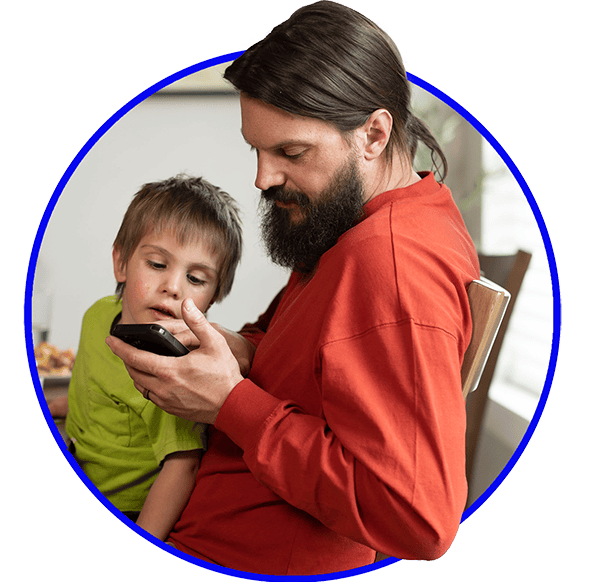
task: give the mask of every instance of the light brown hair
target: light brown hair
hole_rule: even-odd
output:
[[[122,264],[126,265],[144,235],[152,228],[157,232],[168,229],[173,230],[181,244],[198,239],[205,241],[220,258],[219,280],[213,301],[218,302],[227,296],[231,290],[236,269],[241,259],[242,247],[242,229],[238,206],[230,195],[200,177],[192,177],[182,174],[165,180],[145,184],[134,196],[125,214],[121,226],[112,247],[119,251]],[[118,283],[116,293],[119,298],[123,294],[124,283]]]

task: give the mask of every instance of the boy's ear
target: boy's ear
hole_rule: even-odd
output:
[[[113,247],[112,253],[113,265],[113,269],[115,278],[118,283],[124,283],[126,279],[126,270],[124,265],[121,259],[121,252],[119,248]]]

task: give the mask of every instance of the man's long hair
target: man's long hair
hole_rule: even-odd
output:
[[[399,51],[387,34],[371,21],[354,10],[331,1],[321,1],[299,9],[286,21],[275,28],[261,41],[251,47],[225,70],[225,78],[243,93],[293,114],[322,120],[330,123],[343,133],[348,133],[362,126],[376,109],[387,109],[393,118],[393,129],[386,153],[389,162],[396,153],[407,156],[412,165],[420,141],[430,149],[434,166],[442,181],[447,173],[447,162],[441,148],[425,124],[410,111],[411,90]]]

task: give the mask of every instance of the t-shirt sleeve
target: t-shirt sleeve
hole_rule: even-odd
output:
[[[200,449],[205,450],[207,446],[207,429],[206,425],[182,419],[167,413],[158,408],[152,402],[148,402],[141,414],[142,418],[146,425],[152,449],[158,463],[162,463],[167,455],[177,452]]]

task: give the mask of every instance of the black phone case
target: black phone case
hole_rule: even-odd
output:
[[[117,324],[113,329],[111,334],[121,339],[134,347],[160,355],[167,356],[182,356],[189,353],[189,349],[179,342],[168,330],[157,324]]]

